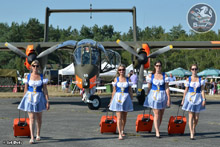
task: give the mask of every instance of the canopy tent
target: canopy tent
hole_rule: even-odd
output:
[[[59,69],[59,73],[58,71],[59,75],[74,75],[75,74],[75,70],[73,62],[72,64],[71,64],[64,68],[60,70]]]
[[[197,75],[200,76],[219,76],[220,74],[220,70],[212,68],[210,68],[203,70],[203,71],[198,73]]]
[[[193,74],[191,72],[180,67],[176,68],[176,69],[166,72],[167,76],[168,74],[172,74],[173,76],[182,77],[186,76],[190,76]]]

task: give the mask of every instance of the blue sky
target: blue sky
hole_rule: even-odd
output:
[[[218,17],[220,17],[220,10],[219,8],[220,4],[220,0],[5,0],[1,1],[0,18],[0,23],[8,23],[10,26],[13,21],[19,23],[26,22],[31,18],[37,18],[41,23],[45,23],[45,10],[47,6],[51,9],[89,9],[91,2],[93,9],[108,8],[131,8],[135,6],[137,10],[137,24],[142,30],[147,26],[151,27],[154,26],[162,26],[167,33],[174,26],[181,24],[188,33],[190,29],[187,24],[186,17],[187,13],[192,6],[198,3],[204,3],[208,4],[215,10],[217,17],[217,22],[212,30],[217,31],[220,27],[220,23]],[[66,28],[70,26],[74,28],[80,29],[82,25],[87,25],[85,26],[91,27],[95,24],[101,27],[106,24],[114,26],[115,31],[127,32],[130,26],[132,26],[132,17],[131,13],[92,13],[92,19],[90,19],[90,13],[82,13],[84,14],[76,13],[55,13],[50,15],[50,23],[55,27],[59,26],[59,28]]]

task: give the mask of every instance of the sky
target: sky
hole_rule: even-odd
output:
[[[90,3],[93,9],[99,9],[104,8],[109,9],[113,8],[114,9],[119,8],[128,9],[132,9],[135,5],[137,13],[137,24],[142,30],[147,27],[162,26],[165,30],[165,32],[169,32],[172,27],[181,24],[186,32],[190,31],[187,21],[186,17],[188,12],[191,7],[198,3],[205,3],[209,5],[214,9],[217,16],[217,21],[215,25],[212,30],[217,31],[220,27],[220,23],[218,17],[220,17],[220,10],[219,8],[220,4],[220,0],[1,0],[0,19],[0,23],[8,23],[10,26],[12,22],[16,22],[20,24],[23,22],[27,22],[31,18],[37,18],[41,23],[45,23],[45,10],[47,6],[51,9],[90,9]],[[94,26],[96,24],[100,27],[104,25],[113,25],[115,31],[123,32],[127,32],[132,25],[132,13],[92,13],[92,19],[90,19],[90,13],[52,13],[50,16],[49,24],[56,28],[58,27],[66,29],[70,26],[79,30],[84,25],[90,27]]]

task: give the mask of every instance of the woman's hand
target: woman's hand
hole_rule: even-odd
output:
[[[50,105],[48,100],[46,104],[46,109],[49,110],[50,109]]]
[[[206,100],[205,99],[202,103],[202,105],[204,108],[206,104]]]
[[[184,101],[182,99],[181,103],[181,106],[183,106]]]
[[[167,106],[169,109],[170,105],[170,100],[167,100]]]

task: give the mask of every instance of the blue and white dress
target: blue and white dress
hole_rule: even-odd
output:
[[[111,103],[109,109],[113,111],[122,111],[124,112],[133,111],[133,106],[131,98],[129,94],[129,86],[133,85],[132,84],[132,82],[129,82],[129,78],[125,78],[127,79],[127,82],[119,82],[119,77],[117,77],[117,81],[115,84],[113,81],[112,85],[116,87],[116,90],[115,95],[114,95]]]
[[[184,101],[182,108],[183,110],[192,112],[199,113],[201,111],[205,110],[205,107],[202,106],[203,98],[201,92],[201,86],[205,84],[205,82],[203,81],[201,81],[201,77],[199,77],[199,82],[191,82],[191,77],[189,77],[189,81],[186,81],[185,83],[185,87],[189,87],[188,91],[185,96]]]
[[[168,76],[166,79],[165,77],[165,73],[163,73],[163,79],[161,80],[154,79],[154,75],[153,73],[150,79],[148,76],[147,81],[147,82],[152,84],[151,89],[148,95],[147,95],[143,106],[145,107],[149,107],[153,109],[165,109],[166,107],[168,98],[165,90],[165,83],[168,83],[169,81]]]
[[[47,84],[48,80],[49,79],[43,79],[43,75],[42,74],[40,75],[41,79],[41,80],[36,81],[30,80],[30,75],[31,75],[30,73],[24,81],[25,84],[28,84],[28,89],[26,93],[20,103],[18,107],[18,109],[29,112],[43,112],[41,111],[46,110],[46,103],[47,103],[46,99],[42,90],[43,86],[43,84]]]

